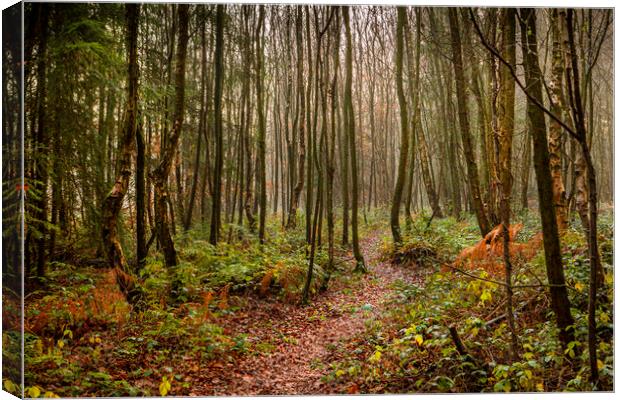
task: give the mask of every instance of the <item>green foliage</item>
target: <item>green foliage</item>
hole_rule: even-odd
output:
[[[514,364],[507,361],[510,337],[504,314],[504,288],[491,282],[471,278],[450,271],[434,272],[427,276],[423,286],[399,281],[394,287],[398,294],[390,308],[389,325],[382,328],[371,323],[355,349],[339,353],[341,361],[331,365],[326,381],[353,382],[364,392],[372,392],[376,386],[387,392],[454,392],[487,391],[504,392],[523,391],[530,392],[556,390],[579,391],[590,390],[587,342],[587,293],[589,266],[586,240],[579,227],[572,227],[562,238],[566,276],[575,320],[576,339],[565,352],[559,346],[557,329],[549,305],[548,289],[537,285],[546,275],[542,251],[528,263],[514,260],[514,284],[529,286],[514,290],[514,304],[520,341],[520,357]],[[449,219],[433,222],[424,235],[427,219],[422,217],[415,220],[400,250],[423,247],[431,248],[447,261],[465,247],[475,243],[479,236],[473,219],[466,225]],[[599,369],[601,376],[601,387],[611,387],[613,368],[613,311],[609,299],[613,298],[613,288],[608,284],[601,291],[597,307]],[[609,216],[601,215],[601,257],[608,257],[605,251],[613,236]],[[460,356],[448,330],[448,326],[455,326],[469,354]],[[537,233],[535,220],[528,214],[522,240],[527,240]],[[472,274],[484,279],[502,280],[483,271],[472,270]],[[384,256],[392,257],[391,238],[384,238]],[[612,275],[606,272],[606,279],[610,284]]]

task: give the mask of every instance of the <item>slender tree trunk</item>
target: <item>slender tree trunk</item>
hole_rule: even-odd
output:
[[[346,35],[346,46],[345,57],[346,73],[344,98],[346,131],[348,135],[351,166],[351,179],[352,183],[351,198],[352,208],[351,221],[353,252],[356,260],[356,271],[366,272],[365,262],[359,246],[358,227],[358,173],[355,140],[355,123],[353,106],[352,101],[352,48],[351,32],[349,18],[349,9],[347,5],[342,8]]]
[[[422,19],[419,7],[415,9],[416,23],[416,36],[415,59],[415,66],[414,63],[410,45],[407,46],[408,54],[409,73],[413,76],[413,84],[409,83],[409,92],[412,112],[416,112],[420,99],[420,78],[421,38]],[[416,150],[416,115],[411,122],[411,144],[410,148],[411,166],[408,171],[405,211],[406,222],[408,227],[412,226],[413,220],[411,214],[411,206],[413,195],[414,178],[415,172]]]
[[[294,228],[296,224],[296,212],[299,205],[300,196],[304,186],[305,156],[305,125],[304,121],[305,111],[305,88],[303,80],[303,46],[302,39],[303,33],[302,29],[303,25],[303,16],[302,9],[299,5],[297,9],[296,26],[297,65],[297,79],[298,101],[299,106],[297,112],[296,117],[298,128],[299,147],[297,181],[292,194],[287,224],[288,229]]]
[[[420,104],[418,104],[417,108],[414,112],[414,117],[416,121],[415,126],[416,124],[417,143],[419,144],[420,154],[420,166],[422,173],[423,180],[429,202],[433,215],[437,218],[443,218],[443,214],[439,202],[439,198],[436,191],[430,166],[431,161],[429,155],[428,147],[420,116]]]
[[[119,240],[117,222],[121,211],[123,200],[128,189],[131,172],[131,160],[136,140],[137,111],[138,97],[138,60],[137,43],[140,8],[138,4],[128,4],[125,6],[126,12],[128,68],[128,87],[126,112],[120,146],[117,175],[112,189],[104,200],[102,214],[102,233],[103,247],[110,266],[114,269],[117,283],[131,305],[136,306],[140,298],[140,290],[131,274]]]
[[[265,138],[266,124],[264,112],[263,85],[263,75],[262,68],[263,56],[262,33],[262,28],[264,20],[264,5],[260,5],[255,38],[256,44],[256,56],[255,60],[256,78],[256,87],[258,123],[258,136],[257,140],[258,150],[258,170],[260,191],[259,198],[259,241],[262,245],[265,240],[265,228],[267,209],[266,167],[266,151]]]
[[[177,48],[175,78],[175,102],[172,131],[162,152],[160,162],[156,168],[150,173],[155,192],[155,220],[157,236],[163,252],[166,266],[171,267],[176,266],[178,262],[176,250],[171,235],[168,217],[169,195],[167,184],[174,157],[176,153],[183,126],[185,85],[185,68],[187,52],[189,15],[188,4],[178,6],[179,28],[179,42]]]
[[[393,239],[395,245],[400,245],[402,241],[402,237],[400,232],[399,215],[403,189],[405,182],[407,167],[407,160],[409,149],[409,139],[407,109],[407,105],[403,88],[403,68],[404,36],[406,31],[408,31],[407,14],[407,9],[404,7],[397,7],[398,18],[397,21],[396,44],[396,54],[395,58],[396,68],[396,74],[395,78],[400,111],[401,131],[401,144],[396,184],[394,191],[390,216],[390,222]]]
[[[539,207],[541,218],[543,234],[543,242],[548,282],[550,286],[551,306],[556,316],[560,342],[564,349],[574,338],[573,326],[574,321],[570,312],[570,306],[564,274],[557,222],[553,200],[553,188],[549,163],[548,141],[546,135],[546,124],[543,110],[536,105],[532,100],[528,100],[527,110],[533,143],[534,155],[534,166],[537,182],[539,204],[545,204],[545,207]],[[542,103],[542,76],[538,62],[537,37],[535,19],[535,11],[531,9],[521,9],[521,30],[528,33],[522,35],[522,44],[523,48],[526,85],[533,97]]]
[[[223,33],[225,13],[224,5],[218,4],[216,10],[215,78],[214,99],[214,123],[215,145],[215,164],[214,168],[212,208],[209,241],[212,245],[216,245],[218,241],[221,225],[222,181],[223,159],[223,140],[222,117],[222,92],[223,78],[224,32]]]
[[[145,177],[145,143],[143,134],[141,116],[137,123],[136,132],[136,176],[135,180],[136,190],[136,272],[140,271],[144,265],[147,256],[146,237],[146,225],[145,212],[146,206],[145,202],[146,198]]]
[[[38,159],[35,160],[37,168],[37,177],[40,184],[40,200],[36,202],[39,209],[37,212],[39,221],[38,226],[40,237],[36,240],[37,250],[37,277],[41,278],[45,277],[47,260],[47,241],[48,231],[47,227],[48,213],[48,199],[47,201],[49,160],[48,156],[50,140],[47,131],[47,116],[46,109],[47,89],[46,78],[47,64],[46,60],[47,56],[47,48],[49,5],[45,4],[38,4],[38,33],[39,37],[37,61],[37,145],[41,148],[37,149]]]
[[[498,142],[499,146],[498,157],[500,184],[500,220],[502,225],[503,245],[503,254],[505,269],[505,277],[507,297],[506,310],[508,317],[508,323],[511,334],[511,357],[514,362],[518,359],[518,339],[516,331],[513,308],[512,269],[512,264],[510,258],[510,240],[509,233],[511,208],[510,204],[513,178],[511,173],[512,143],[514,128],[515,83],[507,66],[500,65],[499,119]],[[514,68],[516,64],[516,55],[515,34],[516,30],[515,21],[515,8],[506,8],[501,10],[500,19],[502,25],[501,46],[501,52],[504,59]]]
[[[312,52],[310,28],[310,13],[309,6],[305,6],[306,14],[306,40],[308,60],[308,85],[306,111],[306,120],[307,136],[308,156],[306,172],[306,178],[307,184],[305,206],[306,216],[306,242],[309,244],[312,238],[312,215],[313,193],[314,186],[313,177],[313,162],[316,156],[314,152],[315,145],[314,142],[316,134],[316,124],[311,124],[311,97],[312,79],[316,79],[316,72],[313,73],[312,60]]]
[[[490,228],[481,198],[478,173],[470,132],[467,104],[465,89],[465,80],[463,68],[460,33],[457,12],[455,8],[449,8],[449,14],[454,72],[456,80],[458,110],[462,141],[466,160],[468,181],[471,198],[478,223],[479,228],[483,237],[490,231]],[[514,98],[514,82],[512,93]],[[512,103],[514,106],[514,99]],[[512,113],[514,116],[514,109]]]
[[[325,279],[323,286],[323,290],[327,289],[330,278],[334,268],[334,251],[335,243],[333,198],[334,194],[335,158],[335,149],[337,133],[336,115],[338,107],[337,100],[338,77],[339,63],[340,37],[340,31],[339,10],[335,9],[335,21],[333,25],[333,34],[335,41],[332,51],[333,72],[333,76],[330,89],[331,100],[330,135],[328,143],[328,149],[326,157],[326,179],[326,202],[327,214],[328,236],[328,255],[329,259]],[[323,123],[327,123],[326,117]]]
[[[573,10],[568,8],[566,18],[569,50],[570,66],[567,70],[567,78],[569,97],[578,139],[587,169],[589,219],[588,234],[588,241],[590,264],[590,273],[588,311],[588,342],[590,373],[590,381],[596,390],[599,378],[597,359],[596,316],[596,305],[597,287],[602,277],[600,258],[598,247],[598,233],[597,228],[598,206],[596,175],[589,147],[579,81],[579,72],[577,62],[578,58],[575,49],[573,14]]]
[[[556,214],[558,222],[558,228],[560,232],[566,229],[568,222],[568,211],[566,193],[563,182],[562,172],[561,157],[562,128],[558,122],[552,119],[549,124],[549,145],[550,165],[553,187],[553,194]],[[562,38],[563,26],[560,22],[558,14],[558,9],[551,9],[550,25],[552,36],[552,66],[550,86],[551,102],[550,109],[556,115],[562,115],[564,108],[563,84],[564,66],[564,59],[562,49]],[[586,204],[585,197],[582,204]],[[585,172],[585,168],[580,170]]]
[[[525,138],[524,147],[524,159],[522,168],[521,181],[521,208],[524,210],[528,209],[528,197],[530,176],[531,164],[531,157],[532,149],[530,137],[531,135],[529,128]]]
[[[184,223],[184,230],[188,231],[191,225],[194,206],[199,177],[202,139],[202,133],[205,128],[205,94],[207,61],[206,48],[206,36],[205,34],[206,16],[202,15],[203,19],[201,23],[200,33],[201,39],[201,73],[200,100],[199,122],[197,143],[195,161],[192,185],[190,191],[190,196]]]

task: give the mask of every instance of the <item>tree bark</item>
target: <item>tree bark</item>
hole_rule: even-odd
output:
[[[467,171],[470,194],[474,209],[477,219],[479,228],[483,237],[490,231],[489,223],[484,208],[480,192],[480,187],[477,166],[473,149],[468,116],[467,96],[465,90],[465,81],[462,58],[461,42],[457,10],[453,8],[449,8],[449,15],[454,72],[456,80],[458,111],[461,134],[467,167]],[[514,98],[514,83],[512,92]]]
[[[359,246],[358,227],[358,173],[355,140],[355,123],[352,99],[352,45],[348,6],[342,7],[343,13],[346,37],[345,64],[346,69],[345,88],[344,94],[346,131],[348,136],[349,144],[351,167],[351,179],[352,183],[351,198],[352,207],[351,218],[351,224],[353,251],[356,262],[355,271],[366,272],[365,262]]]
[[[407,167],[407,161],[409,150],[408,114],[407,105],[403,88],[403,67],[404,37],[405,33],[408,29],[407,16],[407,9],[401,6],[397,8],[396,50],[395,61],[396,74],[395,78],[400,111],[401,133],[401,144],[396,183],[392,201],[390,217],[390,223],[393,239],[395,245],[400,245],[402,241],[399,222],[399,215],[403,189],[405,182]]]
[[[260,191],[259,198],[259,241],[262,245],[265,240],[265,228],[267,209],[266,167],[266,148],[265,140],[266,122],[264,112],[263,76],[262,67],[263,58],[262,31],[262,27],[264,20],[264,5],[260,5],[255,38],[256,44],[256,57],[255,61],[256,71],[256,87],[258,123],[258,136],[257,140],[258,150],[258,175]]]
[[[561,145],[563,129],[557,121],[551,120],[549,124],[549,144],[550,166],[553,188],[553,195],[555,207],[556,217],[558,221],[558,228],[560,232],[566,229],[568,222],[568,211],[566,193],[564,186],[562,174],[561,151]],[[556,115],[562,115],[564,108],[563,84],[564,66],[564,60],[562,48],[562,38],[563,26],[560,22],[557,8],[551,10],[550,26],[552,35],[552,66],[550,86],[551,103],[550,107],[552,112]],[[582,204],[586,204],[586,200],[587,196],[584,196]],[[578,199],[581,199],[578,191]],[[585,168],[580,170],[585,172]],[[586,211],[584,215],[587,215],[587,208]]]
[[[292,194],[287,223],[287,229],[295,228],[296,223],[296,212],[299,205],[300,196],[304,186],[305,156],[305,101],[305,88],[303,80],[303,45],[302,40],[303,34],[302,30],[303,22],[303,18],[302,7],[297,7],[296,28],[297,67],[297,79],[298,101],[299,106],[296,112],[296,119],[298,126],[298,135],[299,145],[298,164],[297,181]]]
[[[221,225],[222,181],[223,159],[223,140],[222,117],[222,96],[223,74],[224,32],[223,33],[225,13],[224,5],[218,4],[216,10],[216,32],[215,55],[215,76],[214,99],[214,125],[215,147],[215,162],[213,180],[213,190],[212,207],[209,242],[215,246],[218,242]]]
[[[577,138],[580,145],[587,170],[589,220],[588,231],[588,243],[590,263],[590,273],[588,311],[588,342],[590,373],[590,380],[595,389],[597,388],[599,377],[597,361],[596,315],[596,305],[597,287],[602,276],[600,257],[598,246],[598,233],[597,228],[598,206],[596,175],[589,147],[579,80],[578,59],[575,48],[573,17],[573,10],[568,8],[566,18],[569,50],[568,55],[570,63],[567,72],[568,93],[575,123]]]
[[[47,260],[47,239],[48,231],[47,227],[48,213],[48,200],[47,202],[49,159],[48,157],[50,140],[47,130],[46,102],[47,94],[46,74],[47,68],[47,48],[49,5],[45,4],[36,5],[38,12],[38,29],[37,74],[37,131],[36,135],[38,148],[37,150],[38,158],[35,160],[37,168],[37,179],[40,184],[40,198],[37,202],[38,210],[38,228],[40,236],[36,241],[37,249],[37,269],[36,274],[39,279],[45,277]]]
[[[513,306],[512,271],[512,264],[510,258],[510,242],[509,233],[511,209],[510,204],[513,180],[511,172],[512,146],[512,141],[514,130],[515,83],[507,66],[500,64],[499,77],[499,95],[498,110],[499,126],[497,142],[499,146],[498,151],[499,156],[498,161],[500,184],[500,220],[502,225],[503,243],[503,254],[505,269],[506,292],[507,296],[506,309],[508,323],[511,334],[511,356],[513,361],[518,360],[518,341],[514,319]],[[500,19],[502,25],[501,38],[501,52],[503,57],[513,68],[516,64],[516,55],[515,34],[516,30],[515,21],[516,12],[514,8],[505,8],[501,10]]]
[[[128,189],[131,170],[132,155],[136,141],[137,108],[138,98],[138,61],[137,41],[140,9],[138,4],[128,4],[125,6],[126,12],[128,71],[128,84],[126,112],[121,140],[117,174],[113,187],[104,200],[102,212],[102,232],[103,248],[110,266],[114,269],[117,283],[130,304],[136,306],[141,296],[135,278],[130,275],[130,271],[119,240],[117,224],[122,207],[123,200]]]
[[[534,151],[534,165],[537,182],[539,204],[547,206],[539,207],[542,225],[546,268],[548,281],[550,286],[551,306],[556,316],[556,320],[559,332],[559,339],[564,349],[574,339],[574,332],[572,326],[574,321],[570,312],[570,306],[564,274],[557,222],[553,200],[553,188],[549,163],[548,141],[546,135],[546,124],[543,111],[533,100],[528,98],[527,110]],[[523,33],[522,38],[526,84],[531,94],[538,102],[542,102],[542,75],[538,62],[537,36],[534,9],[521,9],[521,29]]]
[[[167,183],[174,157],[176,153],[183,126],[184,113],[185,75],[185,69],[187,52],[189,13],[187,4],[178,5],[179,40],[176,57],[175,84],[175,99],[172,131],[162,151],[159,164],[150,174],[155,193],[155,209],[154,213],[157,236],[164,255],[166,267],[176,266],[178,262],[177,255],[170,231],[168,206],[169,202],[169,195]]]

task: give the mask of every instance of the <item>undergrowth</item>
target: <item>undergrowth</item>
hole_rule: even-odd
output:
[[[240,309],[246,296],[271,297],[289,303],[299,302],[307,272],[306,245],[303,229],[281,232],[279,221],[269,220],[270,241],[261,246],[256,239],[242,228],[231,225],[222,230],[230,234],[232,243],[220,242],[216,248],[208,243],[208,229],[198,227],[175,238],[180,264],[170,269],[166,268],[161,254],[149,257],[139,275],[148,301],[144,312],[132,312],[116,285],[113,273],[107,269],[84,268],[58,262],[49,264],[45,290],[30,293],[26,302],[25,325],[25,349],[26,361],[25,392],[28,397],[79,396],[146,396],[189,393],[190,383],[183,380],[178,367],[183,364],[185,355],[192,354],[198,360],[206,361],[227,358],[255,351],[244,335],[231,335],[220,326],[219,319]],[[311,292],[317,294],[323,282],[327,256],[326,251],[319,249],[316,254]],[[13,380],[4,379],[4,389],[17,393],[21,390]],[[7,333],[5,343],[11,341]]]
[[[449,218],[429,223],[427,215],[419,215],[400,246],[394,248],[389,237],[384,238],[383,257],[407,268],[432,268],[424,285],[401,284],[389,315],[367,325],[367,331],[351,342],[347,348],[340,349],[323,380],[342,387],[342,391],[353,393],[561,391],[590,391],[587,340],[587,294],[589,263],[586,241],[580,226],[573,223],[561,239],[566,276],[575,324],[576,339],[564,353],[560,347],[548,292],[544,286],[538,286],[546,281],[544,258],[541,248],[527,257],[514,257],[514,285],[531,286],[514,290],[514,305],[520,353],[518,361],[511,363],[508,356],[510,339],[505,316],[505,293],[503,287],[492,282],[500,271],[496,268],[488,269],[488,263],[469,264],[468,273],[482,279],[474,279],[448,267],[461,253],[477,246],[479,234],[474,220],[459,222]],[[613,272],[612,268],[613,214],[600,216],[599,231],[601,254],[605,270],[605,287],[599,291],[597,312],[598,332],[598,363],[601,377],[599,389],[611,390],[613,379]],[[531,214],[526,216],[520,231],[511,236],[516,250],[536,239],[536,219]],[[453,326],[464,346],[464,351],[459,352],[449,330]],[[424,254],[415,260],[403,260],[403,254]]]

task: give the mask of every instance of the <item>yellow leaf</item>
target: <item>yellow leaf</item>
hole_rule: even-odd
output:
[[[345,371],[341,370],[337,370],[335,374],[337,376],[335,377],[340,377],[345,374]]]
[[[599,370],[603,368],[604,367],[604,363],[599,359],[597,359],[597,367]]]
[[[28,388],[28,393],[29,397],[36,398],[38,398],[39,397],[41,393],[39,388],[37,386],[33,386],[33,387]]]
[[[59,341],[58,339],[57,346],[60,350],[61,349],[64,347],[64,342],[61,338]]]
[[[17,387],[11,380],[7,379],[5,379],[4,382],[4,389],[9,392],[12,393],[18,392],[17,391]]]
[[[491,301],[492,299],[491,293],[487,290],[484,290],[481,295],[480,298],[481,302],[484,303],[487,301]]]
[[[475,328],[472,328],[470,332],[472,337],[478,336],[477,335],[479,331],[479,328],[477,327],[473,327]]]
[[[606,313],[604,312],[600,314],[600,318],[601,322],[606,323],[608,323],[610,320],[609,315]]]
[[[536,389],[539,391],[543,392],[544,390],[544,386],[542,382],[540,382],[536,384]]]
[[[525,376],[529,379],[532,379],[532,374],[531,370],[524,370],[524,372]]]
[[[418,345],[422,345],[423,341],[423,339],[422,335],[418,334],[417,333],[414,338],[416,342]]]
[[[96,343],[95,342],[95,338],[91,336],[89,339],[89,342],[92,344]]]
[[[61,397],[52,392],[48,391],[42,396],[45,398],[58,398]]]
[[[376,362],[380,361],[382,355],[381,351],[378,350],[377,349],[369,359],[370,362]]]
[[[161,396],[166,396],[169,391],[170,391],[171,387],[171,381],[168,381],[167,377],[163,376],[165,377],[162,377],[162,381],[159,386],[159,391]]]
[[[577,282],[575,285],[575,289],[580,292],[582,292],[584,288],[584,286],[581,282]]]

